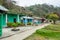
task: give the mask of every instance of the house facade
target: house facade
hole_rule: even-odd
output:
[[[25,15],[24,15],[17,13],[8,13],[9,10],[2,6],[0,6],[0,14],[2,17],[2,23],[1,21],[2,25],[1,23],[2,27],[7,27],[7,23],[9,22],[12,23],[16,22],[20,23],[22,20],[24,24],[29,23],[33,23],[33,18],[32,17],[28,17]],[[1,18],[1,17],[0,16],[0,18]]]
[[[2,34],[2,29],[3,27],[7,27],[7,23],[10,22],[12,23],[17,22],[19,23],[22,22],[26,25],[28,24],[30,24],[28,25],[33,24],[34,19],[35,18],[31,17],[17,13],[8,13],[9,10],[4,7],[0,5],[0,37]],[[36,18],[35,20],[37,20],[39,22]]]
[[[26,25],[32,25],[33,24],[33,20],[34,18],[27,16],[22,16],[21,18],[23,23]]]
[[[13,23],[13,22],[20,22],[20,14],[17,13],[8,13],[8,9],[5,8],[6,7],[0,6],[0,18],[1,18],[2,22],[1,22],[2,23],[1,25],[2,25],[2,27],[6,27],[8,22],[12,22]],[[1,17],[2,17],[2,18]]]

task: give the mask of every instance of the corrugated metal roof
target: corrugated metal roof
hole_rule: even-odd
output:
[[[9,10],[7,9],[3,6],[0,5],[0,10],[7,11]]]
[[[22,19],[24,18],[29,19],[33,19],[35,18],[24,16],[22,17],[20,18]]]

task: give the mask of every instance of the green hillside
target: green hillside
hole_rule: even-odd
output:
[[[27,10],[23,7],[16,5],[15,6],[16,2],[15,1],[7,0],[9,1],[5,0],[0,0],[0,5],[2,5],[8,9],[10,11],[8,12],[16,13],[25,14],[23,15],[27,14],[25,15],[31,15],[33,13],[31,11]]]
[[[5,0],[0,0],[0,5],[2,5],[11,11],[8,12],[18,13],[23,14],[25,14],[32,15],[41,17],[44,16],[49,13],[54,12],[56,12],[60,17],[60,7],[54,7],[53,5],[43,4],[38,4],[27,7],[23,7],[16,5],[15,6],[16,2],[15,1],[7,0],[9,1]]]
[[[43,16],[47,14],[52,12],[56,12],[59,13],[60,11],[60,7],[54,7],[53,5],[43,4],[35,4],[37,5],[33,5],[25,8],[33,12],[33,14],[39,16]]]

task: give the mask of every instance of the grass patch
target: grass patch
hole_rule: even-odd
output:
[[[52,24],[45,27],[46,28],[36,30],[36,32],[29,37],[24,40],[60,40],[60,24]]]
[[[47,27],[43,28],[43,29],[55,31],[60,31],[60,24],[53,24],[49,25]]]
[[[56,38],[60,37],[60,32],[56,32],[51,30],[41,29],[42,30],[38,30],[37,29],[36,34],[40,34],[40,35],[48,37],[52,37],[55,38],[56,36]]]
[[[38,34],[34,33],[34,34],[30,36],[23,40],[44,40],[44,37]]]

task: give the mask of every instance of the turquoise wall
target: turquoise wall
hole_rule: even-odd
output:
[[[2,14],[0,14],[0,36],[2,36],[2,18],[3,18]]]
[[[7,17],[8,20],[6,21],[10,22],[14,22],[14,18],[16,18],[17,23],[18,21],[18,19],[16,14],[9,14],[7,15],[8,19]]]
[[[16,14],[7,14],[7,22],[12,22],[13,23],[14,22],[14,18],[16,18],[16,22],[18,22],[18,15]],[[6,27],[7,26],[6,21],[6,14],[0,14],[3,16],[2,21],[2,27]],[[21,22],[21,18],[20,17],[22,16],[19,16],[19,22]]]
[[[19,23],[21,23],[21,17],[24,15],[19,15]]]
[[[2,27],[6,27],[7,26],[6,23],[6,14],[3,14],[4,13],[0,14],[1,15],[2,15]]]
[[[5,27],[6,27],[6,14],[3,14],[3,20],[2,18],[3,23],[2,26]]]
[[[16,22],[18,22],[18,14],[7,14],[7,22],[12,22],[13,23],[14,22],[14,18],[16,18]],[[2,16],[3,16],[2,21],[2,27],[6,27],[7,26],[6,21],[6,14],[3,13]],[[21,21],[21,17],[24,15],[19,15],[19,24]]]

